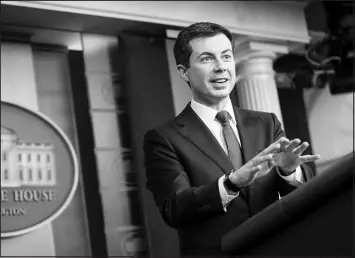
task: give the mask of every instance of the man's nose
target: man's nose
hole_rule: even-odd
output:
[[[218,59],[215,61],[214,70],[216,72],[222,72],[226,71],[226,65],[223,60]]]

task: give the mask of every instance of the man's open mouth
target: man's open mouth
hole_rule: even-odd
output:
[[[224,78],[219,78],[221,79],[217,79],[211,80],[211,82],[216,83],[224,83],[228,81],[228,79]]]

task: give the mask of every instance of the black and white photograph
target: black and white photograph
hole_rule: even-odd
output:
[[[355,9],[353,1],[295,0],[291,1],[1,1],[1,257],[140,257],[144,258],[247,257],[341,257],[355,257],[354,193],[355,155],[354,65]]]

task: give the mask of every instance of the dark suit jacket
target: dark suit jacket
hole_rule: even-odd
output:
[[[154,199],[165,222],[170,226],[178,230],[182,255],[221,255],[221,239],[223,235],[272,203],[279,199],[278,193],[284,195],[296,188],[285,182],[277,173],[275,168],[265,176],[257,179],[229,204],[226,213],[223,209],[218,188],[218,179],[223,175],[233,169],[233,165],[220,145],[208,128],[189,105],[178,116],[161,126],[146,133],[144,140],[145,163],[147,182],[147,187],[153,194]],[[285,135],[280,123],[274,114],[247,110],[234,107],[235,115],[240,136],[244,163],[247,162],[277,139]],[[313,176],[313,172],[306,166],[302,165],[304,177],[307,181]]]

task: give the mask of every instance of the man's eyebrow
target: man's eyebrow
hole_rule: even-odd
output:
[[[222,55],[223,54],[230,51],[230,52],[234,52],[230,49],[225,49],[227,50],[222,51]]]
[[[213,56],[213,53],[209,52],[202,52],[201,54],[196,57],[198,58],[204,55],[208,55]]]
[[[197,58],[198,58],[204,55],[206,55],[213,56],[214,54],[210,52],[204,52],[197,56]],[[231,52],[233,51],[230,49],[226,49],[222,51],[222,55],[223,54],[230,51]]]

